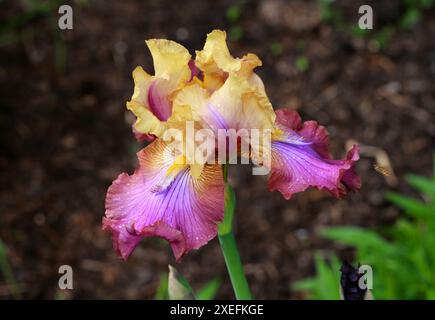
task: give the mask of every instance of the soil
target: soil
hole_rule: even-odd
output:
[[[196,289],[217,276],[223,280],[216,298],[234,298],[217,240],[188,255],[177,265],[165,241],[145,239],[125,263],[113,251],[110,235],[101,230],[105,193],[112,180],[121,172],[132,172],[136,165],[135,153],[144,145],[135,141],[131,131],[132,116],[124,107],[133,90],[131,71],[139,64],[152,73],[151,57],[144,43],[147,38],[168,38],[180,42],[192,52],[202,48],[207,33],[216,28],[229,31],[233,36],[228,46],[236,57],[252,51],[262,59],[264,65],[258,70],[274,106],[298,110],[305,120],[316,120],[329,129],[333,156],[343,157],[346,146],[354,141],[387,153],[392,166],[389,180],[373,168],[376,163],[372,153],[366,152],[356,166],[364,184],[361,191],[338,201],[323,192],[312,190],[299,194],[287,202],[280,194],[267,192],[265,177],[252,176],[250,167],[230,168],[230,180],[237,192],[236,235],[245,268],[254,296],[261,299],[303,299],[303,294],[291,291],[292,282],[314,274],[313,256],[316,251],[326,255],[335,251],[341,258],[352,259],[352,251],[321,238],[317,232],[323,227],[337,225],[358,225],[377,229],[392,223],[401,212],[382,197],[387,190],[413,194],[403,179],[406,173],[431,174],[433,153],[435,149],[435,41],[434,9],[425,11],[420,21],[410,30],[396,29],[386,47],[378,48],[371,38],[361,38],[321,20],[316,2],[267,0],[242,2],[239,19],[228,18],[227,11],[235,3],[230,1],[110,1],[73,1],[74,29],[61,31],[57,27],[57,9],[36,15],[20,28],[18,38],[0,48],[0,67],[0,239],[7,245],[9,261],[23,298],[80,298],[152,299],[167,264],[174,264]],[[375,30],[395,21],[404,10],[400,1],[372,2],[375,18]],[[74,272],[74,290],[58,290],[58,267],[65,264],[72,265]],[[370,1],[339,1],[333,5],[341,9],[347,21],[357,21],[359,5]],[[0,2],[0,17],[3,22],[23,11],[22,3],[18,2]],[[4,279],[0,277],[0,299],[13,297]],[[306,68],[296,67],[301,56],[310,63]]]

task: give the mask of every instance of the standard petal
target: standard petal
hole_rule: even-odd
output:
[[[319,189],[325,189],[337,197],[343,196],[347,190],[357,190],[361,184],[360,179],[354,172],[354,164],[359,158],[357,145],[353,147],[348,153],[346,158],[342,160],[332,160],[328,150],[328,136],[325,128],[312,121],[302,123],[300,117],[296,112],[279,110],[277,114],[277,125],[279,134],[275,135],[272,144],[271,175],[268,182],[270,191],[279,190],[287,200],[295,193],[303,191],[309,187],[315,187]]]
[[[153,60],[155,72],[155,77],[162,78],[173,81],[176,84],[187,81],[191,78],[191,73],[189,63],[191,56],[186,48],[179,44],[173,41],[164,39],[151,39],[145,41],[151,53]]]
[[[226,41],[226,31],[214,30],[208,34],[203,50],[199,51],[196,51],[196,57],[195,61],[197,66],[204,72],[204,85],[208,90],[212,92],[218,89],[225,81],[228,75],[232,73],[245,78],[250,82],[254,83],[258,80],[253,77],[253,69],[262,65],[261,60],[254,54],[248,54],[240,58],[234,58],[230,53]]]
[[[140,165],[133,175],[121,174],[112,184],[108,191],[106,198],[106,216],[103,221],[103,228],[112,231],[115,249],[125,260],[143,237],[155,236],[163,238],[170,242],[177,261],[188,251],[200,247],[216,236],[217,230],[217,223],[223,219],[224,196],[224,184],[220,165],[206,165],[200,177],[196,179],[191,176],[188,166],[180,164],[171,182],[167,184],[167,174],[173,171],[174,159],[167,155],[167,147],[163,142],[157,140],[138,153]],[[163,188],[155,188],[164,181]]]
[[[137,119],[133,126],[133,130],[137,138],[139,134],[146,135],[151,135],[160,136],[165,128],[163,121],[166,120],[165,117],[171,111],[169,102],[166,97],[169,93],[169,92],[164,79],[159,80],[145,72],[142,67],[136,67],[132,73],[134,82],[134,92],[131,100],[126,103],[127,109],[133,112]]]
[[[130,101],[127,102],[127,108],[133,112],[137,118],[134,128],[139,134],[152,135],[160,137],[165,128],[164,122],[170,117],[172,110],[172,99],[174,94],[191,80],[193,74],[189,65],[191,56],[186,48],[172,41],[163,39],[152,39],[146,41],[153,58],[155,73],[154,77],[148,74],[140,67],[136,67],[133,73],[133,77],[135,85],[133,95]]]
[[[205,128],[209,128],[215,131],[222,129],[244,129],[248,130],[253,129],[272,129],[274,124],[275,116],[272,106],[266,95],[250,85],[246,79],[235,75],[230,75],[222,86],[211,95],[197,83],[186,87],[178,93],[174,100],[174,113],[180,113],[179,110],[187,106],[192,110],[193,121],[200,121]]]
[[[203,50],[197,51],[196,56],[196,62],[200,69],[204,71],[216,71],[221,70],[225,72],[235,72],[240,70],[241,64],[240,59],[234,58],[230,53],[226,43],[226,32],[219,30],[214,30],[208,34]]]

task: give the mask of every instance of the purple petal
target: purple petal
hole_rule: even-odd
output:
[[[191,176],[188,168],[183,169],[174,179],[170,186],[160,192],[153,192],[154,187],[163,179],[171,163],[163,158],[165,145],[157,139],[147,147],[138,153],[140,166],[133,175],[121,174],[112,184],[108,191],[106,199],[106,216],[103,220],[103,228],[112,231],[115,249],[124,259],[128,257],[142,238],[151,236],[165,238],[171,245],[175,256],[178,261],[186,252],[200,247],[216,236],[217,230],[217,223],[223,219],[224,196],[224,185],[220,165],[206,166],[199,179],[195,179]]]
[[[328,148],[328,136],[325,128],[312,121],[302,123],[299,116],[296,112],[285,110],[277,110],[277,125],[284,133],[281,138],[272,142],[272,172],[268,182],[270,191],[276,190],[280,191],[287,200],[295,193],[303,191],[310,187],[315,187],[319,189],[325,189],[337,197],[343,196],[347,190],[355,190],[359,188],[361,184],[360,179],[355,173],[353,168],[354,164],[359,158],[358,151],[358,147],[354,146],[348,153],[347,157],[342,160],[335,160],[331,159]],[[301,144],[295,135],[309,143]]]

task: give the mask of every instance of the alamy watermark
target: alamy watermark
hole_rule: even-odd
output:
[[[59,29],[64,30],[72,30],[73,28],[73,10],[71,6],[69,5],[61,5],[58,10],[58,13],[62,15],[58,18],[58,25]]]
[[[65,290],[67,289],[72,290],[73,288],[73,270],[71,266],[69,265],[61,265],[58,270],[58,273],[63,275],[61,276],[60,276],[58,281],[58,285],[61,290]]]
[[[371,6],[369,5],[363,5],[359,7],[358,12],[358,13],[363,15],[359,18],[358,24],[359,28],[364,30],[369,29],[373,29],[373,10]]]
[[[270,172],[271,166],[271,149],[272,129],[221,129],[213,130],[205,128],[196,129],[193,121],[186,121],[186,125],[184,129],[173,128],[167,129],[162,136],[162,140],[168,143],[165,149],[164,159],[169,160],[173,160],[172,163],[181,165],[190,164],[233,164],[248,164],[252,162],[254,166],[252,170],[253,175],[266,175]]]
[[[369,265],[360,265],[358,269],[358,273],[361,275],[358,281],[358,285],[361,290],[367,290],[365,289],[372,290],[373,288],[373,271],[371,266]]]

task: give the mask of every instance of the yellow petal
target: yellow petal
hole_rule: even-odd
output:
[[[152,83],[156,88],[156,95],[169,100],[176,90],[187,82],[190,77],[190,70],[188,66],[190,55],[186,49],[177,43],[167,40],[148,40],[147,42],[154,60],[156,76],[151,76],[144,71],[142,67],[136,67],[133,73],[133,77],[135,85],[132,99],[127,104],[127,108],[135,114],[137,118],[135,125],[135,129],[141,133],[152,134],[160,136],[165,127],[164,123],[150,110],[149,99],[149,90]]]
[[[209,108],[213,108],[212,113],[218,122],[223,122],[218,118],[222,117],[225,121],[225,126],[228,128],[236,128],[241,115],[243,101],[242,98],[243,94],[249,90],[247,82],[243,79],[234,75],[230,75],[221,88],[213,93],[210,100]]]
[[[174,119],[181,120],[190,117],[190,120],[199,121],[204,108],[207,102],[209,95],[207,91],[198,84],[195,84],[188,86],[179,91],[174,99],[173,106],[173,111]]]
[[[241,63],[239,59],[233,58],[230,53],[226,43],[226,32],[219,30],[214,30],[208,34],[205,45],[202,51],[196,51],[196,62],[201,70],[211,72],[216,71],[219,69],[225,72],[234,72],[240,70]]]
[[[186,48],[179,44],[173,41],[164,39],[152,39],[145,41],[151,53],[153,60],[155,72],[155,76],[167,79],[172,81],[178,85],[181,82],[185,82],[190,79],[191,73],[188,64],[190,60],[191,56]]]
[[[203,50],[196,52],[196,64],[204,73],[204,86],[211,91],[215,91],[225,82],[228,73],[234,73],[238,75],[249,79],[253,74],[253,69],[258,66],[262,65],[261,60],[254,54],[249,53],[240,59],[238,58],[234,58],[230,53],[226,41],[226,32],[219,30],[215,30],[207,35],[207,39]]]
[[[246,77],[250,77],[252,74],[254,69],[259,66],[262,66],[262,62],[258,57],[257,55],[250,53],[249,53],[243,57],[241,61],[241,64],[240,69],[237,74],[240,76]]]
[[[271,129],[274,127],[275,118],[276,116],[273,107],[268,98],[264,93],[260,91],[256,88],[252,88],[254,89],[246,93],[243,97],[243,108],[240,125],[245,128]]]
[[[166,127],[165,123],[159,120],[147,107],[140,103],[136,101],[132,100],[132,101],[127,102],[127,108],[134,113],[137,119],[134,125],[135,129],[139,132],[143,133],[156,135],[157,137],[161,137],[165,131]]]
[[[135,101],[144,105],[148,105],[148,91],[149,87],[151,84],[153,77],[144,71],[142,67],[138,66],[134,70],[132,74],[133,75],[134,85],[134,91],[133,95],[131,99]]]

